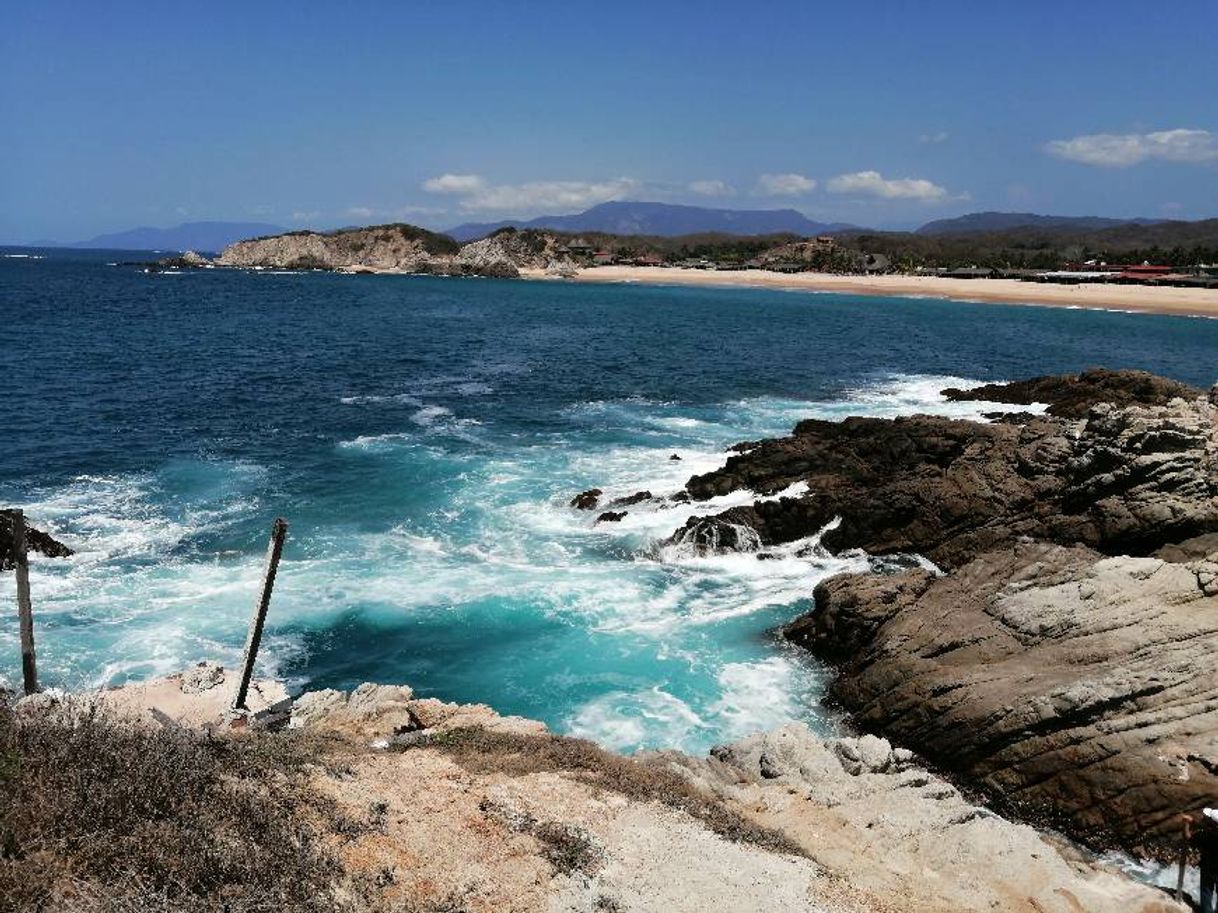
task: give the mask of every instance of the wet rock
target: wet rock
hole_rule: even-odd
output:
[[[593,510],[598,506],[600,497],[603,493],[601,489],[597,488],[592,488],[577,495],[569,502],[569,506],[576,509],[589,511]]]
[[[681,458],[678,454],[674,453],[669,456],[669,461],[681,461]]]
[[[611,501],[608,506],[615,507],[631,506],[654,499],[651,491],[640,491],[633,494],[617,498]]]
[[[756,552],[762,547],[762,541],[752,525],[746,522],[739,522],[730,513],[715,517],[695,518],[669,540],[668,544],[690,550],[697,554],[717,554],[725,552]]]
[[[608,522],[619,522],[627,515],[627,511],[607,511],[602,513],[598,516],[596,521],[597,523]]]
[[[1105,403],[1118,407],[1134,405],[1163,406],[1177,398],[1196,399],[1202,391],[1189,385],[1141,371],[1096,368],[1085,371],[1078,375],[1047,376],[1003,384],[989,384],[965,390],[950,388],[942,392],[948,400],[995,402],[1021,405],[1046,404],[1049,415],[1069,418],[1084,418],[1094,404]]]
[[[772,496],[799,482],[807,484],[807,495],[761,501],[717,515],[725,523],[750,527],[765,546],[815,535],[837,516],[842,521],[821,539],[829,550],[861,548],[878,555],[917,551],[949,570],[985,551],[1028,537],[1067,544],[1079,542],[1109,553],[1146,554],[1163,545],[1218,530],[1218,410],[1199,396],[1148,405],[1090,405],[1084,419],[1030,417],[1018,423],[987,423],[933,416],[801,421],[789,437],[760,442],[729,458],[720,470],[691,478],[685,487],[695,501],[745,489]],[[1160,400],[1182,386],[1134,373],[1126,399]],[[670,541],[706,538],[707,518],[692,518]],[[1108,376],[1102,389],[1109,392],[1116,381]]]
[[[25,534],[27,553],[34,552],[53,558],[68,557],[74,554],[72,550],[46,533],[29,525],[29,519],[26,518]],[[12,570],[15,566],[12,531],[13,511],[8,509],[0,509],[0,571]]]

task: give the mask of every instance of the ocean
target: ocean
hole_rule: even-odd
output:
[[[794,719],[831,732],[837,724],[822,702],[827,670],[774,636],[775,627],[810,608],[813,586],[827,575],[876,563],[864,553],[831,556],[812,541],[795,543],[765,562],[750,554],[704,557],[661,543],[689,517],[750,499],[736,494],[705,505],[637,505],[616,525],[568,507],[570,497],[592,486],[614,495],[676,493],[690,475],[720,465],[733,442],[783,434],[801,418],[924,412],[976,416],[992,407],[942,401],[942,387],[1100,366],[1142,368],[1205,386],[1215,381],[1218,321],[1091,311],[776,291],[214,270],[148,274],[122,263],[148,254],[0,248],[0,368],[4,381],[0,498],[78,550],[71,560],[33,558],[32,582],[40,672],[46,684],[72,688],[101,686],[178,671],[196,660],[238,661],[274,516],[291,524],[258,669],[298,687],[351,687],[365,680],[408,683],[422,695],[486,704],[622,750],[669,746],[695,751]],[[15,611],[0,613],[0,685],[21,679]],[[14,606],[12,574],[0,576],[0,606]]]

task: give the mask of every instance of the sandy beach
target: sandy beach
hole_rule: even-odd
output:
[[[1107,284],[1067,285],[1032,283],[1009,279],[960,279],[903,275],[861,276],[814,273],[785,274],[761,270],[719,271],[659,267],[603,266],[583,269],[570,281],[610,283],[615,282],[697,286],[752,287],[894,297],[921,296],[965,301],[1075,307],[1208,317],[1218,317],[1218,290]],[[525,278],[553,279],[541,270],[521,270]]]

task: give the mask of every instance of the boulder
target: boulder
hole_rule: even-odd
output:
[[[185,694],[195,694],[207,691],[220,685],[226,680],[223,666],[204,660],[188,670],[181,675],[179,686],[180,691]]]
[[[816,609],[785,628],[785,637],[840,665],[830,693],[865,730],[877,732],[984,788],[1000,810],[1060,828],[1098,848],[1115,846],[1169,860],[1178,847],[1180,814],[1211,802],[1218,791],[1218,591],[1218,559],[1177,564],[1150,557],[1105,557],[1088,548],[1025,543],[983,554],[946,577],[918,569],[891,576],[843,575],[821,583],[815,590]],[[883,753],[875,745],[854,750],[860,764]]]
[[[593,510],[598,506],[600,497],[603,493],[601,489],[597,488],[593,488],[585,491],[575,496],[569,503],[570,507],[581,510]]]

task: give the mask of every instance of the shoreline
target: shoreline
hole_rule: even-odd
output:
[[[956,279],[927,276],[888,275],[871,277],[822,273],[785,274],[762,270],[719,271],[658,267],[604,266],[584,268],[566,281],[598,283],[631,283],[701,287],[740,287],[811,292],[832,292],[879,297],[923,297],[969,302],[1077,308],[1218,319],[1218,291],[1188,288],[1097,284],[1066,285],[1033,283],[1012,279]],[[520,269],[521,279],[564,281],[539,269]]]

